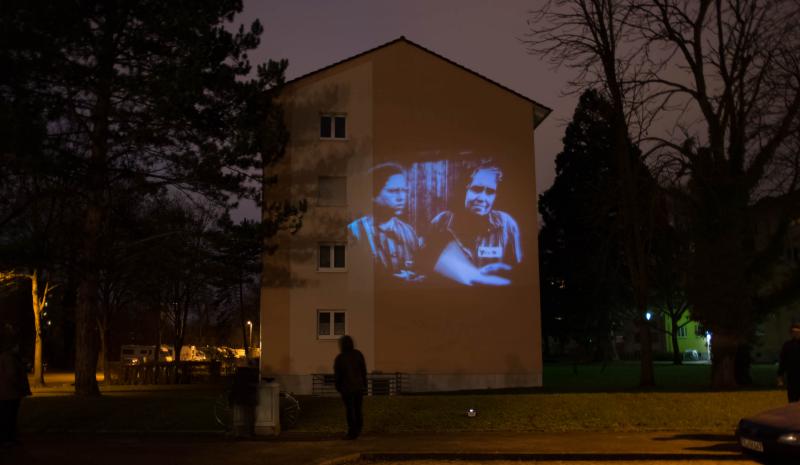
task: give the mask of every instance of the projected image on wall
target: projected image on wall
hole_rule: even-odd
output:
[[[387,163],[372,168],[373,180],[373,215],[364,216],[353,221],[348,227],[350,233],[355,240],[366,242],[369,246],[375,262],[385,271],[402,280],[414,282],[422,281],[425,277],[417,272],[415,260],[423,244],[413,227],[400,218],[405,216],[409,192],[406,172],[399,164]]]
[[[354,243],[368,246],[377,269],[384,274],[405,282],[420,283],[434,281],[450,282],[468,286],[505,286],[512,283],[514,270],[523,260],[519,227],[511,214],[497,208],[503,195],[503,169],[491,160],[471,161],[453,161],[442,160],[415,163],[408,167],[395,163],[379,164],[371,170],[373,182],[372,201],[372,214],[359,217],[347,226]]]

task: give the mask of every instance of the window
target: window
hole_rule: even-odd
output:
[[[347,206],[347,178],[343,176],[320,176],[318,179],[318,206]]]
[[[678,337],[686,337],[687,335],[687,331],[686,326],[682,326],[678,328]]]
[[[697,336],[701,336],[705,337],[706,333],[706,329],[700,324],[696,324],[695,329],[695,335]]]
[[[320,116],[320,139],[338,139],[342,140],[347,138],[346,123],[346,116],[340,114],[338,115],[324,114]]]
[[[328,339],[337,338],[346,334],[347,330],[346,312],[340,311],[318,310],[317,315],[317,333],[318,339]]]
[[[318,271],[346,271],[346,246],[343,244],[319,244],[319,252]]]

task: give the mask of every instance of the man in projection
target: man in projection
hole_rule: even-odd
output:
[[[413,282],[421,281],[425,277],[414,271],[416,254],[420,249],[421,241],[412,227],[399,218],[405,211],[408,194],[408,189],[405,170],[395,163],[385,163],[376,166],[371,170],[373,177],[373,215],[367,215],[357,219],[348,225],[348,230],[355,241],[368,243],[374,260],[385,271],[397,278]]]
[[[482,165],[471,172],[466,188],[464,208],[457,213],[446,211],[439,213],[432,221],[433,234],[439,238],[436,242],[442,246],[442,251],[435,263],[434,270],[444,276],[466,285],[480,284],[484,285],[503,286],[512,283],[507,275],[512,269],[512,265],[522,263],[522,254],[519,229],[515,220],[507,213],[493,209],[499,185],[503,175],[499,167],[492,165]]]

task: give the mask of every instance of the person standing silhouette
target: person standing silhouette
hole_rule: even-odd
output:
[[[20,356],[16,332],[11,327],[7,326],[2,328],[0,335],[0,447],[5,448],[18,444],[16,435],[17,431],[18,414],[21,401],[24,397],[31,395],[30,389],[24,364]]]
[[[345,407],[348,431],[344,439],[356,439],[361,433],[363,426],[363,413],[362,409],[363,397],[367,390],[367,375],[365,359],[362,353],[355,348],[353,339],[346,335],[339,339],[340,352],[335,359],[334,364],[335,385],[342,398]]]
[[[780,353],[778,373],[778,382],[779,386],[786,385],[789,403],[800,401],[800,324],[795,323],[791,327],[791,339],[784,343]]]

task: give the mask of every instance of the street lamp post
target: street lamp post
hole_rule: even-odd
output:
[[[253,326],[252,321],[248,320],[246,323],[249,329],[249,333],[246,350],[248,358],[250,357],[252,342],[252,332]]]

